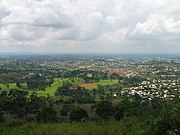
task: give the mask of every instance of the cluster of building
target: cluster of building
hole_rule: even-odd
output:
[[[140,97],[145,98],[149,98],[147,99],[152,100],[154,98],[163,98],[161,99],[167,98],[171,99],[175,97],[180,97],[180,79],[178,80],[158,80],[148,81],[144,81],[136,87],[125,88],[122,90],[122,94],[133,95],[138,94]]]

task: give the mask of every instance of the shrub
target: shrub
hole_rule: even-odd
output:
[[[67,116],[70,110],[70,107],[68,105],[64,105],[60,112],[62,116]]]
[[[39,123],[45,123],[50,122],[54,123],[57,122],[57,115],[56,117],[57,114],[53,107],[52,106],[48,106],[46,107],[45,107],[40,110],[39,111],[36,115],[36,119],[38,122]]]
[[[70,114],[69,119],[72,121],[81,122],[89,118],[87,111],[81,108],[76,108],[78,109],[74,109]]]

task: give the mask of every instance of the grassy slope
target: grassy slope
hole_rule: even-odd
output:
[[[53,84],[52,83],[50,87],[49,85],[45,90],[46,91],[39,90],[35,92],[40,96],[47,96],[49,93],[50,96],[54,96],[55,92],[56,91],[58,87],[62,86],[62,81],[65,81],[69,79],[67,79],[55,78]]]
[[[41,96],[47,96],[48,93],[50,96],[54,96],[55,93],[58,87],[62,86],[62,82],[64,81],[68,81],[75,84],[83,83],[85,81],[83,79],[77,78],[74,79],[74,82],[71,81],[73,80],[66,78],[55,78],[53,84],[52,85],[47,87],[45,90],[46,91],[40,91],[40,90],[35,92],[37,93],[37,94]]]
[[[0,126],[0,129],[1,135],[126,135],[141,135],[145,134],[145,130],[146,130],[148,126],[136,119],[133,119],[129,120],[117,122],[115,121],[106,122],[105,124],[102,124],[102,122],[95,122],[75,123],[71,123],[73,124],[68,123],[50,124],[38,124],[40,125],[34,124],[24,124],[24,125],[12,128],[9,128],[4,126]]]

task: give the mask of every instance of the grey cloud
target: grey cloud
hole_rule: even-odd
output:
[[[71,27],[70,20],[68,20],[68,18],[64,15],[60,13],[59,14],[53,13],[45,12],[43,13],[38,17],[35,19],[33,25],[36,26],[48,27],[63,28]]]
[[[18,0],[3,0],[0,4],[0,48],[6,41],[6,49],[15,48],[19,45],[21,46],[21,51],[26,50],[26,46],[32,46],[32,51],[36,50],[47,51],[56,51],[54,45],[62,51],[72,51],[76,50],[83,51],[118,51],[133,51],[133,50],[142,52],[148,45],[149,49],[145,49],[152,53],[155,49],[159,50],[159,46],[161,46],[163,52],[167,52],[167,47],[171,42],[173,47],[169,50],[176,52],[179,45],[180,37],[180,7],[179,0],[175,0],[171,1],[167,0],[160,0],[156,1],[152,0],[113,0],[109,1],[105,0],[60,0],[30,0],[26,1]],[[135,46],[138,48],[130,50],[130,48],[135,48]],[[19,48],[17,47],[17,52]]]

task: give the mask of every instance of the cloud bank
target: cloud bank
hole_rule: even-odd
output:
[[[50,53],[67,53],[90,52],[116,52],[123,53],[179,53],[180,47],[180,4],[179,0],[126,0],[47,0],[1,0],[0,5],[0,52],[21,52]]]

